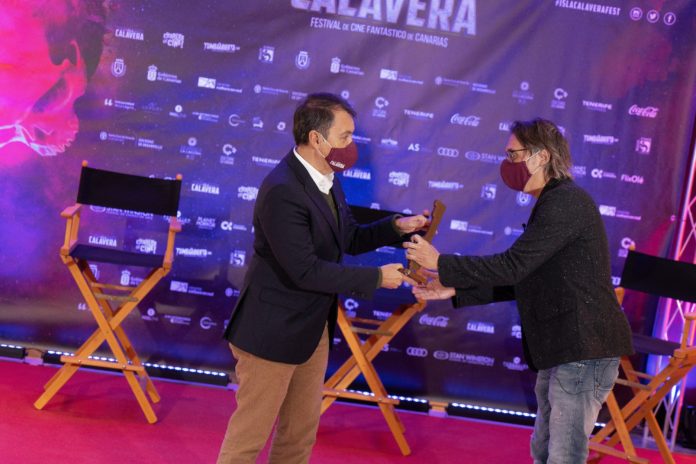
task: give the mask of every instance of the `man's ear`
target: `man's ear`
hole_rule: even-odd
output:
[[[319,142],[319,136],[317,131],[315,130],[310,130],[308,134],[308,141],[309,145],[316,146]]]
[[[550,162],[550,158],[551,156],[547,149],[542,149],[540,153],[539,154],[544,165]]]

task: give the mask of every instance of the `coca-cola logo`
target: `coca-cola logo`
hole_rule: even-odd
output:
[[[659,112],[659,108],[650,106],[646,107],[640,107],[634,104],[629,109],[627,114],[640,117],[651,118],[656,118]]]
[[[423,325],[435,327],[448,327],[449,317],[443,316],[437,316],[433,317],[428,315],[429,314],[425,314],[420,317],[419,322],[420,325]]]
[[[466,126],[477,127],[479,126],[481,117],[480,116],[470,115],[466,116],[455,113],[450,120],[451,124]]]

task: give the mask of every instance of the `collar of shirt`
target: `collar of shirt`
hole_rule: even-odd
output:
[[[295,156],[302,164],[306,169],[314,182],[320,191],[325,194],[329,194],[329,192],[333,185],[334,173],[332,172],[326,175],[322,174],[314,167],[301,156],[300,156],[297,151],[295,147],[293,150]]]

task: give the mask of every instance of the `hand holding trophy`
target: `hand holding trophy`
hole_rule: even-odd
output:
[[[426,275],[421,271],[421,267],[433,269],[437,269],[437,251],[430,243],[435,235],[440,222],[447,207],[439,200],[435,200],[433,207],[431,219],[429,227],[427,231],[423,236],[415,235],[412,238],[412,242],[404,242],[403,246],[407,249],[406,255],[409,262],[408,267],[400,269],[404,276],[420,285],[425,285],[427,281]],[[415,244],[421,244],[420,250],[411,247]],[[433,263],[433,255],[434,257],[434,266]]]

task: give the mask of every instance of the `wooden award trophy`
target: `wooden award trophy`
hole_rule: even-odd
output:
[[[430,243],[434,237],[443,215],[447,207],[439,200],[435,200],[431,216],[431,223],[429,229],[423,237],[423,239]],[[420,284],[425,284],[427,280],[426,277],[418,273],[418,270],[422,267],[414,261],[410,260],[407,268],[399,269],[406,276]]]

